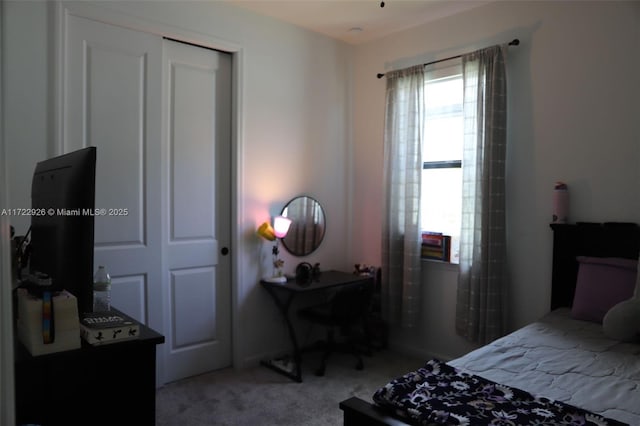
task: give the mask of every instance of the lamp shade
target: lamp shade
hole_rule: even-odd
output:
[[[263,222],[259,227],[257,231],[257,234],[262,237],[270,241],[275,241],[276,237],[274,230],[268,222]]]
[[[282,216],[278,216],[274,218],[274,232],[276,238],[284,238],[287,234],[288,231],[291,224],[291,220]]]

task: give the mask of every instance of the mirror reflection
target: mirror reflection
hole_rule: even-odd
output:
[[[282,243],[286,250],[296,256],[305,256],[311,253],[317,249],[322,241],[325,233],[325,217],[324,212],[319,202],[312,198],[307,196],[301,196],[293,199],[283,208],[281,215],[288,218],[292,221],[288,232]]]

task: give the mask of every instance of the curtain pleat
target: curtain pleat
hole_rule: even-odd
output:
[[[417,327],[421,308],[420,231],[420,206],[422,163],[422,155],[421,151],[424,126],[424,95],[425,75],[423,66],[416,66],[387,74],[386,99],[386,115],[384,141],[384,156],[385,208],[382,235],[382,303],[383,313],[389,322],[407,328]]]
[[[494,46],[462,56],[464,85],[464,106],[463,203],[459,274],[456,313],[456,332],[473,343],[485,344],[505,334],[504,312],[506,284],[505,176],[506,144],[506,93],[505,46]]]

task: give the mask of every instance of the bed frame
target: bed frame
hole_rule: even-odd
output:
[[[610,257],[619,257],[633,259],[637,259],[640,251],[640,227],[634,223],[609,222],[605,223],[590,223],[582,222],[575,224],[550,224],[553,231],[552,286],[550,309],[553,310],[562,307],[571,307],[575,290],[578,268],[577,256]],[[344,426],[371,426],[388,425],[393,426],[406,425],[408,424],[394,417],[374,404],[356,397],[342,401],[339,405],[343,412]]]

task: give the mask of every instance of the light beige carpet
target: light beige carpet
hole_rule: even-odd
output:
[[[422,366],[426,360],[405,356],[388,350],[375,353],[372,357],[364,357],[365,369],[360,371],[355,370],[355,360],[347,355],[335,355],[329,360],[325,377],[316,377],[313,372],[317,363],[316,355],[309,354],[305,360],[303,383],[296,383],[262,366],[239,371],[224,369],[165,385],[157,391],[156,422],[158,426],[243,425],[342,425],[342,412],[338,406],[339,402],[352,396],[357,396],[369,401],[375,390],[394,378]]]

